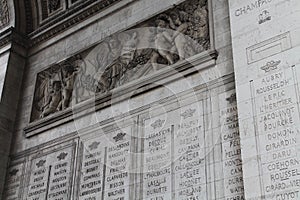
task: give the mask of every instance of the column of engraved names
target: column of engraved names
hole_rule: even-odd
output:
[[[299,144],[297,140],[297,133],[299,129],[299,113],[292,70],[289,69],[265,74],[262,78],[255,80],[253,85],[254,97],[256,108],[257,120],[256,120],[259,139],[259,145],[262,156],[262,163],[264,190],[267,197],[276,198],[276,200],[291,199],[299,199],[300,197],[299,191],[300,181],[299,159],[297,157],[297,151],[296,149]]]
[[[62,200],[70,198],[69,189],[70,191],[71,184],[70,180],[72,177],[71,169],[73,164],[72,161],[72,153],[63,151],[58,153],[57,152],[56,156],[53,161],[49,167],[50,172],[49,183],[48,195],[47,198],[49,199]]]
[[[167,200],[172,199],[171,195],[172,189],[172,174],[171,165],[172,161],[171,148],[171,144],[173,128],[173,125],[167,124],[164,122],[166,121],[159,118],[155,118],[153,123],[145,128],[144,142],[144,146],[143,177],[143,199],[156,200]]]
[[[79,200],[89,200],[91,199],[96,200],[100,200],[104,198],[102,198],[103,186],[103,177],[104,163],[105,153],[104,142],[96,139],[92,139],[83,143],[83,151],[81,165],[81,172],[79,188]]]
[[[33,159],[32,164],[30,178],[28,186],[27,198],[25,199],[30,200],[39,200],[46,199],[48,186],[49,182],[48,181],[50,168],[45,158],[43,158]]]
[[[26,200],[35,200],[52,199],[61,200],[65,199],[70,198],[70,186],[72,179],[72,171],[74,147],[72,146],[62,150],[49,153],[37,158],[35,158],[31,161],[31,165],[30,174],[28,185],[27,195]]]
[[[242,166],[241,153],[240,140],[238,118],[236,100],[236,94],[232,92],[228,92],[221,95],[219,101],[221,106],[220,111],[222,146],[223,152],[222,157],[223,163],[224,185],[225,186],[224,195],[226,200],[235,199],[244,199],[244,190],[243,181]]]
[[[8,169],[8,173],[6,176],[6,183],[4,191],[4,200],[17,200],[20,198],[20,194],[23,188],[21,188],[22,186],[22,180],[24,179],[23,168],[24,163],[23,163],[13,166]]]
[[[130,161],[130,154],[131,140],[127,132],[121,131],[116,134],[114,134],[112,140],[111,144],[107,148],[107,153],[105,183],[105,199],[118,200],[122,200],[129,199],[129,193]]]
[[[174,133],[174,164],[173,171],[175,179],[174,178],[175,190],[175,199],[196,199],[198,200],[203,199],[207,199],[206,188],[206,167],[205,156],[206,152],[203,122],[203,114],[202,103],[199,103],[191,105],[188,107],[181,108],[180,120],[175,122]]]

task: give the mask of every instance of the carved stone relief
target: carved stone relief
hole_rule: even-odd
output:
[[[41,19],[42,19],[41,23],[44,23],[43,19],[44,20],[45,20],[53,14],[57,13],[58,11],[63,9],[65,2],[61,0],[42,0],[41,3],[40,14],[41,12]]]
[[[179,61],[210,49],[208,14],[207,0],[193,0],[193,2],[183,3],[145,22],[130,30],[110,36],[96,46],[69,59],[61,63],[57,64],[38,74],[35,92],[31,121],[43,118],[51,114],[69,107],[71,102],[76,103],[81,102],[91,97],[96,94],[105,93],[113,89],[161,69],[165,66],[174,64]]]
[[[9,22],[9,14],[7,0],[0,0],[0,28],[2,28],[8,24]]]
[[[48,0],[48,7],[49,13],[52,13],[58,10],[61,6],[61,0]]]

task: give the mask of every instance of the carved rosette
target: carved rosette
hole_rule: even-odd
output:
[[[167,65],[172,65],[180,61],[210,49],[208,14],[208,9],[207,0],[192,0],[192,2],[183,3],[129,30],[110,36],[98,45],[87,50],[61,63],[57,64],[38,74],[35,91],[31,121],[43,118],[54,113],[69,108],[71,103],[77,103],[91,98],[94,94],[105,93],[129,82],[135,80],[159,70]]]
[[[8,25],[9,21],[9,12],[8,7],[7,0],[0,0],[0,29]]]

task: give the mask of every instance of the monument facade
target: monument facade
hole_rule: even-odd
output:
[[[52,0],[35,1],[25,0],[0,0],[1,8],[0,29],[0,61],[1,65],[0,82],[0,155],[0,197],[5,200],[35,200],[42,199],[69,200],[199,200],[222,199],[226,200],[265,199],[283,200],[288,199],[299,199],[299,148],[297,144],[299,137],[297,121],[299,117],[298,72],[298,12],[300,5],[296,0],[264,0],[258,1],[232,0],[226,1],[204,0]]]
[[[299,130],[298,126],[299,114],[298,101],[299,97],[298,78],[299,58],[297,54],[299,50],[299,27],[298,23],[299,15],[296,11],[300,6],[299,1],[231,1],[230,10],[233,44],[233,53],[237,92],[238,108],[240,126],[246,127],[240,130],[241,139],[245,194],[248,199],[299,199]],[[241,23],[245,19],[247,24]]]

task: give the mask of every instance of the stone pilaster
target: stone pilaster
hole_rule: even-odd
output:
[[[9,28],[1,33],[0,42],[0,198],[2,195],[4,184],[7,165],[9,160],[10,146],[13,136],[15,120],[18,108],[18,100],[21,92],[22,84],[23,73],[25,68],[26,48],[26,40],[12,28]]]

